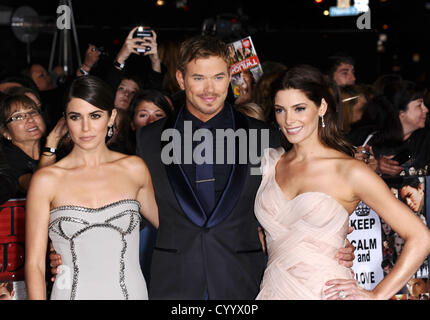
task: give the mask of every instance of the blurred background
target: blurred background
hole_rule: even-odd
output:
[[[61,4],[71,4],[75,23],[76,38],[82,58],[89,43],[102,47],[105,53],[101,62],[110,63],[121,47],[129,31],[138,24],[148,25],[156,31],[159,43],[175,40],[180,40],[192,35],[205,33],[214,35],[228,42],[251,36],[260,61],[278,61],[288,65],[307,63],[317,66],[323,66],[328,56],[340,51],[355,57],[357,82],[372,83],[379,74],[396,72],[411,80],[428,83],[429,58],[428,33],[430,29],[430,1],[376,0],[365,1],[343,0],[292,0],[288,1],[206,0],[148,0],[134,1],[124,0],[112,2],[94,0],[56,1],[50,0],[40,1],[2,0],[0,4],[0,70],[5,71],[15,71],[24,68],[30,60],[48,66],[52,54],[55,66],[59,57],[60,36],[56,41],[56,52],[52,53],[56,29],[57,7]],[[32,36],[22,34],[23,28],[12,26],[11,19],[20,15],[18,9],[24,6],[32,8],[37,13],[37,22],[27,30]],[[334,16],[336,9],[346,5],[355,6],[368,4],[370,13],[359,29],[357,21],[363,13],[346,16]],[[69,42],[72,54],[71,60],[77,65],[74,39],[71,31]],[[348,11],[337,10],[341,14]]]

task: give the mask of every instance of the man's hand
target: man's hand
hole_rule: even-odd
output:
[[[50,261],[51,271],[54,276],[51,279],[52,282],[56,281],[55,280],[55,278],[58,272],[58,265],[59,267],[62,263],[61,256],[55,252],[55,251],[52,245],[52,242],[50,242],[50,252],[49,257]]]
[[[267,254],[267,251],[265,237],[264,230],[260,227],[258,227],[259,238],[262,246],[263,253],[266,254]]]
[[[355,252],[355,247],[350,243],[348,239],[346,239],[346,244],[344,248],[340,248],[336,254],[335,258],[338,259],[338,263],[350,269],[353,265],[353,260],[355,259],[354,250]],[[348,233],[348,234],[352,232],[354,229],[350,226]]]

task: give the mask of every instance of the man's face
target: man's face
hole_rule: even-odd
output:
[[[418,299],[420,293],[421,294],[427,292],[426,283],[423,279],[418,278],[414,278],[410,280],[409,280],[407,284],[407,286],[410,296],[410,298],[414,299]]]
[[[396,236],[398,237],[395,237],[394,242],[394,247],[398,256],[400,255],[402,250],[403,250],[404,244],[404,240],[400,237]]]
[[[341,63],[333,74],[333,79],[339,87],[350,85],[354,85],[356,80],[355,75],[354,66],[350,64],[345,63]]]
[[[227,63],[221,58],[216,56],[212,56],[207,58],[201,58],[193,60],[186,65],[184,74],[178,70],[176,74],[177,80],[182,90],[185,90],[186,96],[186,105],[189,112],[199,119],[205,122],[217,114],[222,110],[227,95],[230,82],[230,76]]]
[[[400,195],[402,199],[404,199],[406,203],[410,208],[412,210],[415,212],[419,212],[424,195],[421,185],[417,188],[415,188],[409,185],[405,185],[407,186],[402,187],[400,191]]]
[[[12,299],[14,295],[14,291],[10,292],[9,291],[6,286],[6,283],[0,283],[0,300],[12,300]]]

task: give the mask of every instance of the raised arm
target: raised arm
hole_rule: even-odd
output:
[[[29,299],[46,299],[45,270],[45,263],[47,250],[48,236],[49,213],[50,207],[50,193],[52,189],[52,176],[44,170],[36,172],[33,176],[27,196],[26,207],[26,239],[25,274],[27,291]]]
[[[346,291],[350,298],[355,299],[388,299],[398,292],[406,283],[416,271],[430,252],[430,232],[423,222],[402,202],[396,199],[383,180],[370,169],[363,164],[356,162],[351,170],[349,177],[349,181],[353,187],[355,195],[369,206],[405,240],[405,244],[400,256],[391,272],[375,287],[373,291],[367,291],[358,287],[355,282],[353,287],[348,281],[340,282],[329,282],[328,285],[336,285],[328,293],[335,293],[335,298],[340,290]]]

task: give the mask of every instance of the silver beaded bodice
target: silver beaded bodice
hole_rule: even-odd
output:
[[[139,211],[140,205],[136,200],[121,200],[97,209],[71,205],[63,206],[53,209],[50,214],[49,232],[55,251],[61,255],[63,263],[57,276],[50,299],[147,299],[147,288],[139,264],[139,226],[141,218]]]

